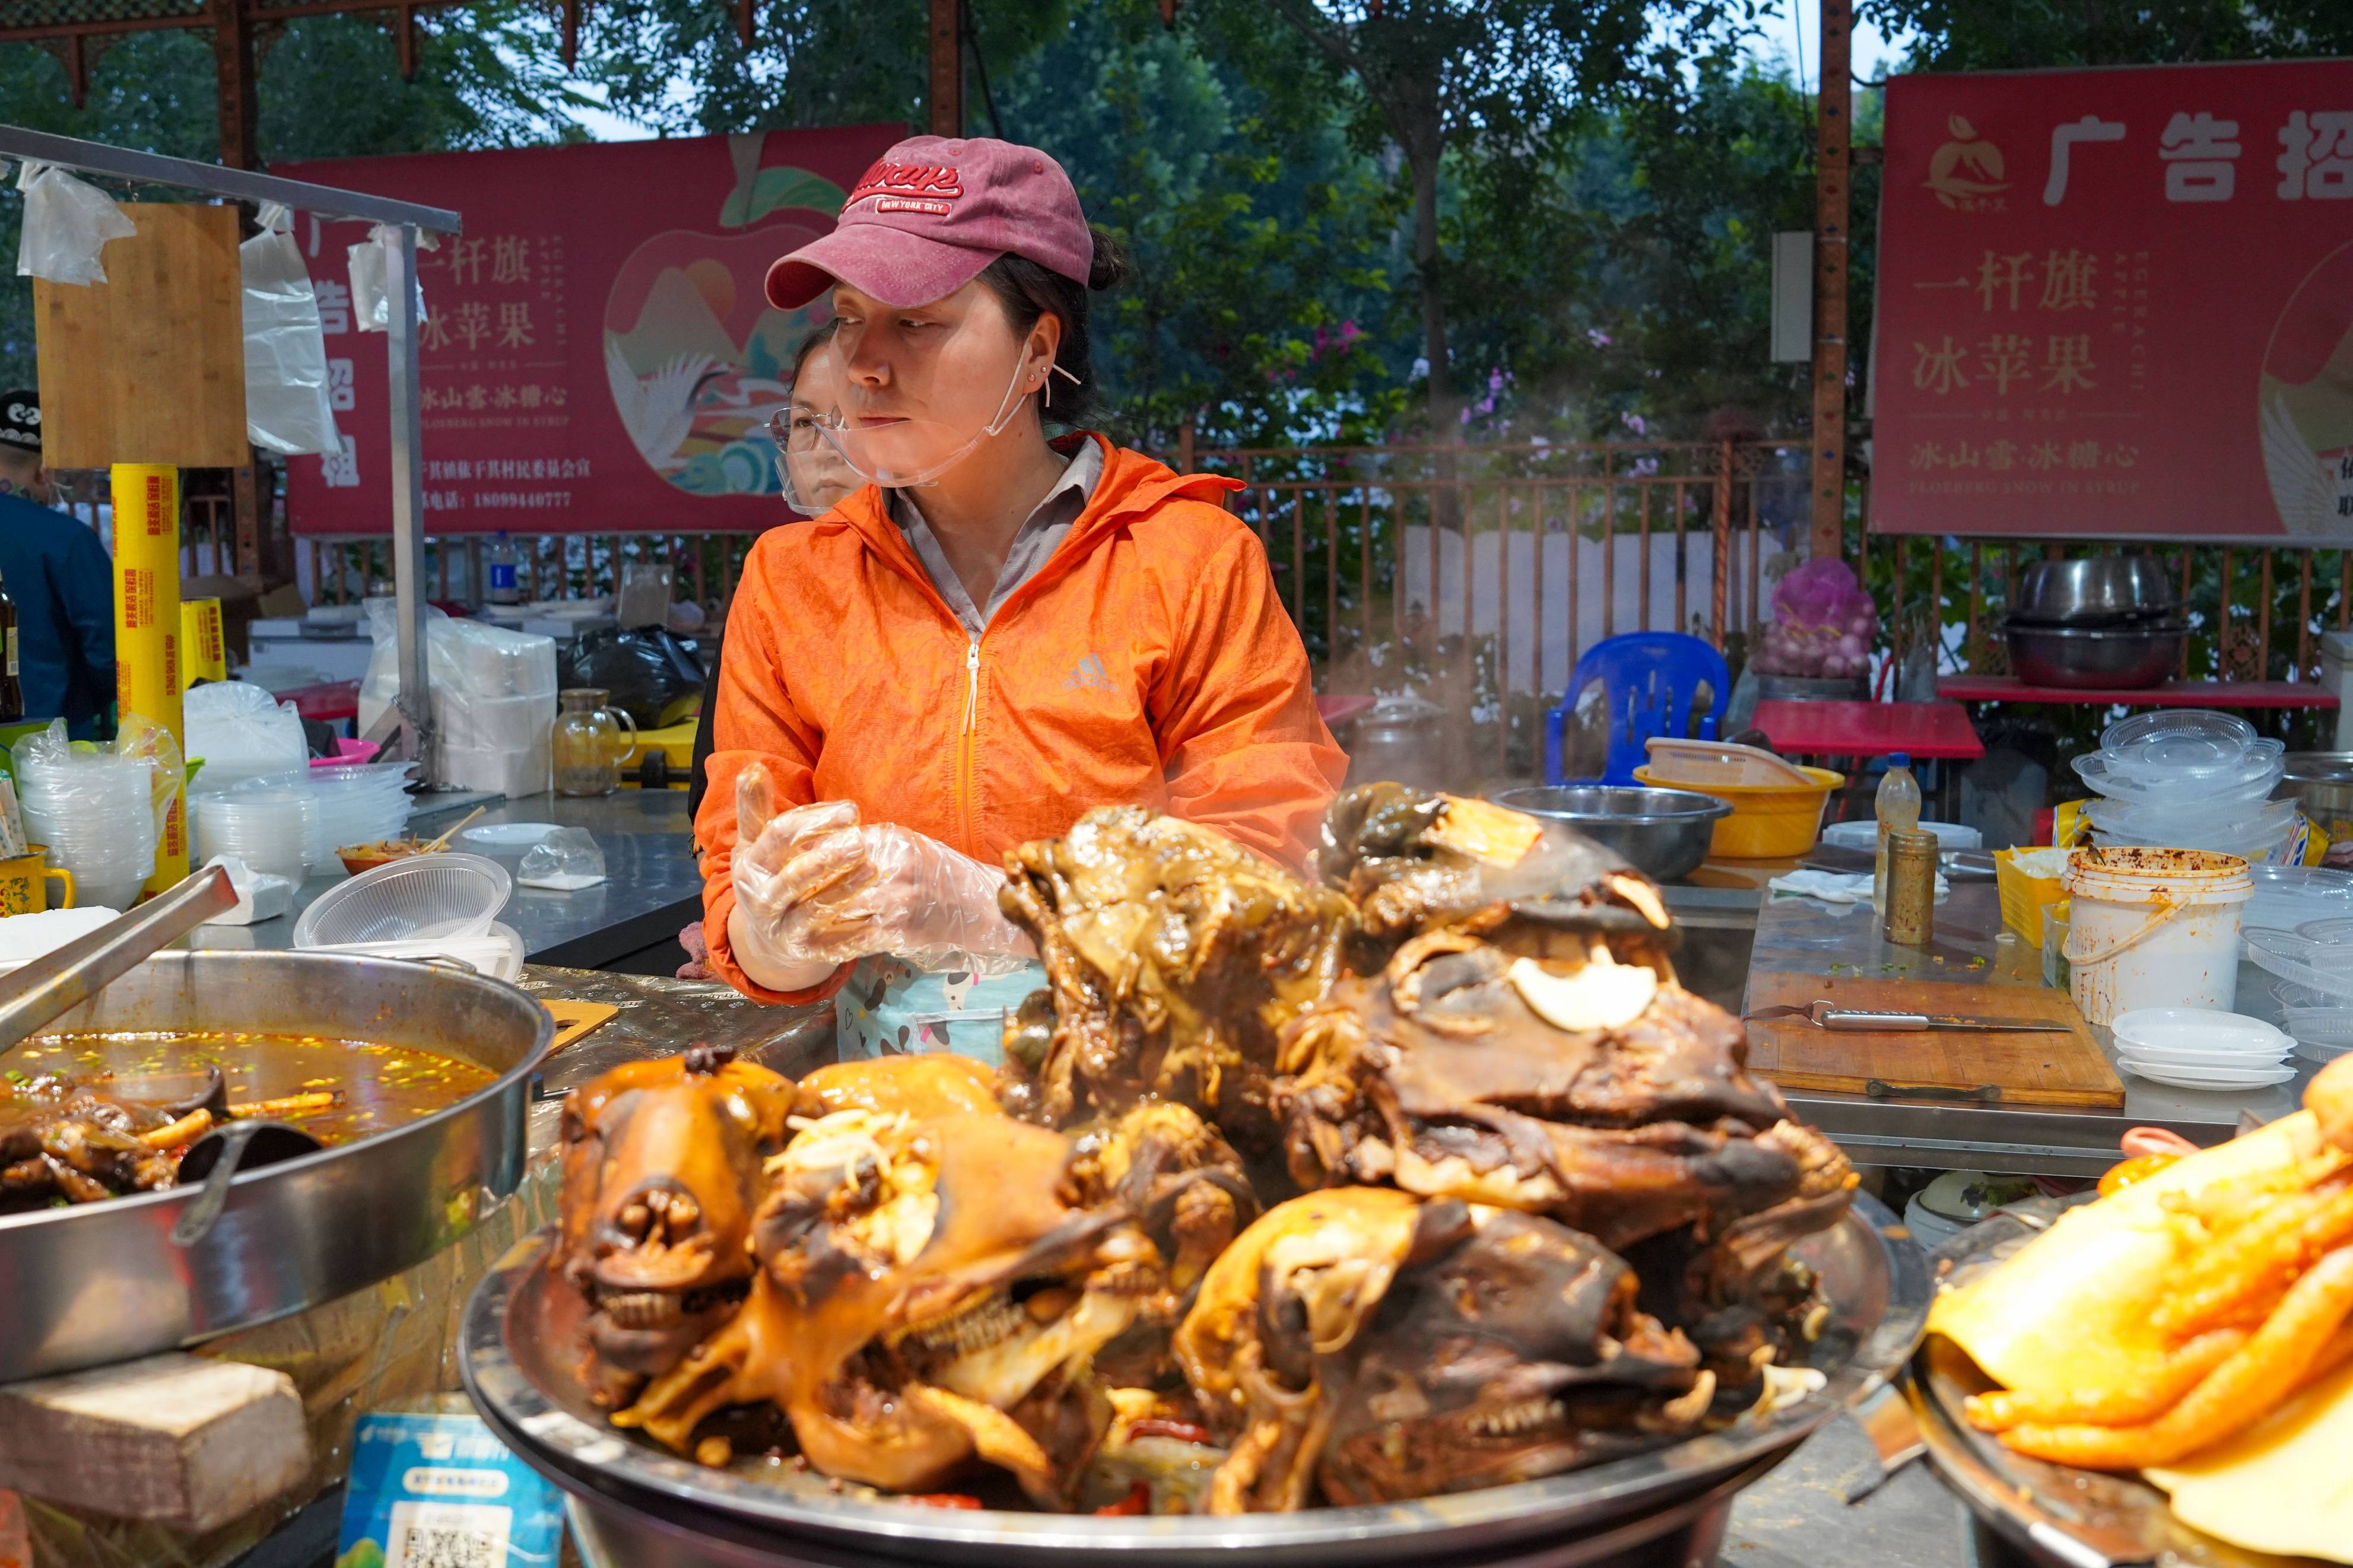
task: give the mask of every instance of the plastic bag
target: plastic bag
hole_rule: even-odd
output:
[[[269,691],[243,681],[210,682],[188,690],[184,700],[187,754],[204,760],[204,787],[216,790],[254,776],[305,768],[309,753],[301,717],[292,704],[280,704]]]
[[[375,225],[368,239],[348,247],[347,256],[354,322],[360,332],[388,332],[390,314],[388,296],[388,251],[395,241],[393,230],[385,225]],[[421,325],[427,315],[420,278],[414,280],[417,319]],[[430,235],[419,232],[417,244],[421,251],[438,247]]]
[[[592,835],[580,828],[559,826],[532,846],[522,858],[516,879],[522,886],[557,890],[576,890],[606,880],[606,865],[602,852]]]
[[[448,616],[427,605],[426,628],[427,679],[436,738],[426,762],[426,775],[434,781],[496,791],[514,798],[547,792],[553,788],[552,733],[557,705],[555,644],[552,638]],[[396,605],[391,599],[370,599],[364,606],[375,647],[360,689],[357,717],[361,733],[367,734],[399,695]]]
[[[291,229],[291,215],[281,204],[263,203],[257,217],[262,231],[238,247],[243,299],[246,405],[249,439],[257,446],[285,456],[341,452],[341,445],[331,405],[325,351],[313,287]]]
[[[699,660],[680,638],[662,626],[645,626],[627,629],[601,628],[581,637],[574,662],[577,685],[607,690],[612,705],[626,710],[642,730],[677,722],[700,699],[708,678]]]
[[[100,257],[107,241],[134,237],[137,229],[110,196],[64,171],[28,159],[20,169],[18,186],[25,195],[17,273],[56,283],[85,285],[108,281]]]
[[[1773,593],[1774,617],[1762,630],[1751,666],[1760,674],[1841,679],[1867,673],[1879,624],[1874,605],[1844,562],[1818,558],[1783,575]]]

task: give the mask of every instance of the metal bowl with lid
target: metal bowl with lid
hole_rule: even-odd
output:
[[[38,1036],[222,1031],[347,1039],[417,1048],[464,1060],[494,1075],[491,1083],[437,1112],[298,1159],[235,1175],[218,1221],[191,1247],[174,1246],[170,1234],[200,1189],[191,1184],[0,1218],[0,1383],[105,1363],[174,1347],[303,1310],[386,1279],[452,1245],[518,1186],[524,1170],[531,1079],[554,1035],[553,1018],[531,995],[505,984],[407,961],[299,952],[178,951],[150,957]]]
[[[513,1247],[474,1292],[460,1328],[459,1359],[466,1390],[495,1436],[570,1495],[575,1523],[628,1568],[884,1568],[982,1562],[1005,1568],[1314,1568],[1441,1562],[1565,1568],[1606,1561],[1690,1524],[1695,1510],[1720,1507],[1828,1420],[1874,1394],[1908,1359],[1923,1331],[1933,1289],[1925,1256],[1885,1207],[1861,1194],[1838,1226],[1803,1238],[1790,1250],[1819,1276],[1830,1314],[1810,1358],[1826,1385],[1767,1415],[1656,1450],[1529,1482],[1386,1505],[1242,1516],[1096,1516],[927,1507],[836,1482],[778,1460],[744,1457],[726,1469],[705,1468],[609,1426],[577,1379],[584,1308],[579,1294],[547,1268],[550,1231]]]
[[[2158,558],[2145,555],[2108,555],[2031,562],[2022,569],[2010,608],[2012,620],[2031,625],[2084,626],[2125,625],[2177,615],[2179,607],[2177,584]]]
[[[1547,821],[1558,822],[1614,850],[1657,881],[1686,877],[1706,859],[1715,824],[1733,811],[1727,801],[1694,791],[1662,787],[1581,784],[1514,787],[1490,793],[1490,801]]]

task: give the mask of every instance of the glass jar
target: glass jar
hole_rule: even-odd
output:
[[[622,760],[637,747],[637,726],[626,710],[607,707],[608,691],[602,689],[565,689],[559,693],[559,711],[552,734],[554,783],[557,794],[569,796],[597,796],[618,790]]]

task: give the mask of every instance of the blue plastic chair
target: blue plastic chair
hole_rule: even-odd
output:
[[[1642,632],[1609,637],[1592,647],[1577,660],[1561,702],[1546,714],[1545,777],[1550,784],[1575,783],[1564,775],[1565,731],[1583,691],[1596,681],[1602,683],[1609,718],[1607,764],[1599,783],[1630,785],[1638,784],[1631,770],[1646,762],[1645,740],[1653,736],[1687,737],[1697,688],[1704,682],[1712,692],[1712,710],[1699,719],[1698,738],[1715,740],[1732,685],[1725,661],[1718,651],[1698,637],[1672,632]]]

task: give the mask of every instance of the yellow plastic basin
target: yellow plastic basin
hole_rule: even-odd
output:
[[[1656,778],[1648,765],[1634,768],[1634,777],[1647,784],[1694,790],[1722,799],[1734,807],[1731,815],[1716,821],[1712,833],[1710,858],[1742,859],[1796,858],[1814,846],[1830,795],[1847,782],[1844,773],[1802,765],[1809,784],[1742,785],[1716,784],[1704,786]]]

